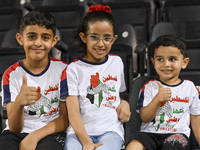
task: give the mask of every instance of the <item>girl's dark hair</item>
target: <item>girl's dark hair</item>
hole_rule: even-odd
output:
[[[19,28],[20,34],[23,34],[23,32],[26,27],[26,26],[33,25],[37,25],[43,27],[43,26],[47,28],[47,29],[51,29],[53,32],[53,36],[55,36],[56,32],[56,23],[54,17],[50,14],[49,13],[37,10],[33,10],[35,11],[32,11],[28,13],[21,19]]]
[[[153,45],[154,47],[154,51],[161,46],[170,46],[178,48],[185,59],[187,56],[186,48],[187,50],[187,48],[185,43],[183,39],[177,36],[173,35],[164,35],[159,37],[154,41]]]
[[[81,32],[85,34],[86,34],[86,33],[89,29],[89,24],[95,23],[97,21],[105,21],[110,23],[113,27],[113,32],[115,36],[116,30],[116,24],[114,18],[111,14],[104,11],[91,11],[93,12],[88,12],[81,21],[78,26],[75,32],[74,33],[74,39],[77,43],[78,42],[80,49],[81,52],[85,54],[87,53],[86,44],[82,42],[81,38],[79,37],[79,33]]]

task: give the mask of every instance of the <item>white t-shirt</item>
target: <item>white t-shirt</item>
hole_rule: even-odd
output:
[[[164,88],[165,87],[170,88],[172,93],[171,96],[170,101],[161,104],[156,116],[151,122],[147,123],[142,123],[141,127],[141,131],[145,132],[156,133],[168,134],[169,133],[183,133],[187,135],[189,138],[190,134],[190,130],[189,126],[190,122],[190,114],[195,115],[200,115],[200,97],[199,92],[194,83],[188,80],[182,80],[179,84],[171,86],[166,84],[162,83]],[[159,89],[158,85],[155,80],[150,80],[150,81],[146,83],[143,87],[139,96],[139,98],[138,109],[147,106],[157,94]]]
[[[29,133],[43,127],[44,126],[59,116],[59,102],[60,98],[59,91],[59,84],[61,75],[63,70],[67,67],[67,63],[64,62],[53,58],[49,57],[49,62],[47,66],[44,70],[44,71],[37,75],[33,74],[24,67],[21,61],[19,61],[7,69],[4,73],[2,81],[2,100],[3,106],[7,106],[5,105],[10,102],[14,102],[16,98],[20,91],[23,79],[21,75],[25,75],[27,78],[27,85],[32,87],[36,87],[38,90],[38,99],[35,104],[27,106],[24,106],[24,126],[21,132],[24,133]],[[6,122],[7,127],[4,129],[7,130],[9,129],[8,123],[8,119]],[[65,102],[65,99],[61,100]]]
[[[114,131],[118,133],[124,139],[124,131],[122,123],[118,120],[118,116],[116,110],[116,109],[120,103],[120,98],[119,93],[125,91],[126,88],[124,78],[123,63],[120,57],[115,55],[108,54],[106,60],[100,63],[92,63],[82,59],[78,59],[73,62],[67,67],[67,71],[62,75],[61,88],[61,97],[72,95],[77,95],[79,99],[80,111],[85,128],[88,135],[100,135],[108,131]],[[67,135],[74,133],[73,129],[70,125],[67,131]]]

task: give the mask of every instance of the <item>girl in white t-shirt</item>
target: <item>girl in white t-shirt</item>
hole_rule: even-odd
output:
[[[118,37],[115,33],[115,22],[113,17],[110,13],[111,11],[109,6],[99,5],[95,6],[90,6],[89,11],[80,23],[77,29],[77,38],[79,42],[81,50],[87,54],[83,58],[77,59],[74,61],[67,67],[66,72],[63,72],[61,84],[61,97],[66,97],[66,100],[69,117],[70,125],[67,131],[67,135],[64,148],[66,150],[121,150],[122,145],[124,142],[124,135],[123,122],[127,122],[130,117],[130,109],[128,103],[120,98],[119,93],[125,91],[126,89],[125,85],[122,59],[118,56],[108,54],[113,43]]]

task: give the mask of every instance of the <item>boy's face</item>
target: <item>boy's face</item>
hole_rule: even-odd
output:
[[[19,33],[17,33],[16,38],[18,40],[19,44],[23,46],[26,54],[26,59],[30,60],[31,61],[36,61],[41,60],[48,59],[48,54],[53,46],[55,45],[58,39],[58,37],[57,36],[53,37],[53,31],[50,29],[45,28],[47,27],[41,27],[37,25],[28,25],[24,30],[22,35]]]
[[[178,48],[170,46],[167,47],[161,46],[159,48],[155,49],[154,58],[151,59],[152,62],[156,71],[159,75],[161,81],[166,81],[170,79],[178,79],[179,74],[181,70],[181,69],[185,69],[189,61],[189,58],[183,58],[183,56]]]

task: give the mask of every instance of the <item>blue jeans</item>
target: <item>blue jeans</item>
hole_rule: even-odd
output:
[[[94,144],[99,143],[103,143],[103,145],[95,149],[96,150],[121,150],[122,144],[123,146],[124,140],[115,132],[110,132],[112,131],[108,132],[107,132],[101,135],[95,136],[89,136],[92,140]],[[65,139],[65,141],[64,150],[82,150],[83,148],[83,147],[77,136],[74,134],[69,134]]]

